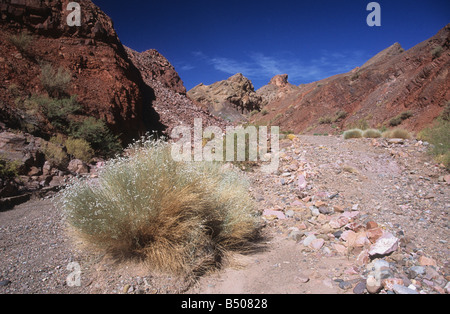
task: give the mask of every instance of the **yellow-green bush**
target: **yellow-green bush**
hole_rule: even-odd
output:
[[[362,138],[363,134],[363,131],[359,129],[353,129],[351,130],[345,131],[343,135],[344,139],[361,138]]]

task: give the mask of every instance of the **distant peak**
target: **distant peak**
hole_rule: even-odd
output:
[[[288,83],[288,74],[280,74],[282,75],[277,75],[272,78],[269,83],[269,85],[274,85],[278,87],[283,87],[287,85]]]

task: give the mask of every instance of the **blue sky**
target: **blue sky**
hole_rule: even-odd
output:
[[[347,72],[360,65],[382,50],[398,41],[406,50],[433,36],[450,21],[450,0],[415,1],[411,0],[393,0],[377,1],[381,6],[381,27],[369,27],[365,21],[370,12],[365,9],[371,0],[317,0],[313,1],[261,0],[166,0],[154,1],[130,0],[124,1],[92,0],[113,19],[116,30],[123,44],[140,52],[149,49],[156,49],[174,65],[188,90],[200,83],[209,84],[225,79],[239,72],[251,79],[256,89],[268,83],[274,75],[287,73],[290,82],[297,85],[319,80],[337,74]]]

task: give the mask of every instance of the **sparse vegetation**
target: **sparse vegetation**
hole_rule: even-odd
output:
[[[44,153],[46,160],[50,161],[52,164],[59,168],[66,168],[69,162],[69,157],[65,151],[64,150],[62,146],[49,142],[45,142],[41,148],[42,153]]]
[[[70,155],[87,163],[89,163],[93,156],[94,156],[94,152],[89,143],[83,139],[76,139],[69,137],[65,142],[65,144],[64,144],[67,149],[67,153]]]
[[[433,145],[431,152],[436,158],[437,161],[443,163],[446,168],[450,170],[450,121],[449,117],[450,109],[450,102],[449,102],[441,115],[434,124],[434,125],[420,132],[419,137],[421,139],[427,141]]]
[[[265,116],[269,113],[267,109],[263,109],[261,112],[262,115]]]
[[[443,47],[441,46],[436,46],[431,52],[433,59],[439,58],[442,54],[443,50]]]
[[[55,69],[51,64],[47,63],[43,63],[41,66],[41,82],[44,88],[51,97],[59,98],[65,96],[68,87],[72,78],[72,76],[69,71],[62,67]]]
[[[66,220],[76,236],[95,249],[102,249],[120,260],[129,258],[139,260],[152,269],[182,275],[197,275],[220,265],[226,252],[248,250],[258,233],[258,221],[252,198],[248,192],[248,184],[238,172],[222,168],[220,163],[187,163],[176,162],[172,159],[169,145],[160,141],[143,141],[133,145],[129,150],[129,156],[110,160],[99,174],[98,183],[94,184],[81,180],[75,182],[63,191],[59,198],[59,202],[65,213]]]
[[[70,135],[75,138],[83,139],[89,143],[94,150],[101,153],[106,157],[112,157],[116,154],[120,152],[122,148],[119,138],[111,133],[106,124],[103,120],[98,120],[93,117],[89,117],[80,122],[76,123],[72,123]]]
[[[363,131],[359,129],[353,129],[346,131],[343,135],[344,139],[362,138],[363,136]]]
[[[369,128],[370,128],[369,124],[366,119],[367,118],[362,118],[351,124],[351,128],[354,129],[358,129],[363,131]]]
[[[3,179],[9,179],[14,178],[18,176],[20,166],[18,161],[11,161],[4,157],[4,156],[0,155],[0,178]]]
[[[393,118],[389,121],[389,125],[392,127],[394,127],[398,126],[404,122],[402,121],[404,121],[412,117],[413,115],[414,114],[410,111],[406,111]]]
[[[388,130],[381,135],[385,138],[392,138],[407,139],[411,139],[412,137],[412,136],[407,130],[401,129],[396,129],[392,130]]]
[[[33,37],[26,32],[24,31],[17,35],[12,35],[9,37],[9,41],[22,53],[24,53],[28,52],[28,49],[33,40]]]
[[[340,110],[336,112],[334,116],[326,116],[319,118],[318,123],[321,124],[330,124],[335,123],[344,119],[348,116],[348,113],[346,111]]]
[[[52,125],[60,131],[68,132],[70,123],[70,115],[74,114],[82,108],[78,103],[76,94],[69,98],[59,99],[51,98],[43,96],[33,95],[28,101],[27,107],[38,106],[45,117],[49,120]]]
[[[379,131],[375,129],[368,129],[363,132],[363,137],[368,138],[380,138],[382,137],[382,133]]]

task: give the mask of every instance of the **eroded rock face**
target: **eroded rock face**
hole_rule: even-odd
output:
[[[41,74],[41,62],[50,63],[55,69],[64,68],[73,75],[67,93],[73,95],[77,95],[78,102],[82,105],[84,115],[104,119],[108,125],[116,134],[120,134],[125,144],[145,132],[160,128],[156,115],[151,116],[152,108],[151,103],[153,91],[142,88],[144,84],[141,75],[131,62],[113,27],[113,21],[89,0],[76,1],[81,5],[81,27],[69,27],[67,23],[67,10],[68,0],[51,0],[47,1],[31,0],[4,0],[0,6],[0,80],[5,89],[0,94],[0,101],[3,105],[0,116],[9,127],[19,127],[24,124],[15,102],[18,97],[24,97],[28,94],[45,94],[40,78]],[[17,35],[27,33],[31,36],[31,41],[25,51],[21,51],[8,39],[13,35]],[[43,134],[51,132],[41,127]]]
[[[209,86],[201,84],[195,87],[188,92],[188,96],[197,104],[203,108],[207,109],[213,114],[228,120],[234,121],[245,120],[244,115],[256,110],[259,111],[263,102],[262,98],[255,93],[252,82],[240,73],[239,73],[226,80],[217,82]]]
[[[186,89],[179,75],[170,62],[155,49],[151,49],[141,53],[139,53],[127,47],[125,47],[130,58],[141,73],[144,80],[147,81],[159,81],[163,86],[176,92],[182,95],[186,95]]]
[[[181,79],[175,69],[166,58],[155,50],[150,50],[140,53],[126,47],[127,52],[134,65],[138,68],[143,78],[146,85],[154,92],[153,107],[156,111],[161,122],[165,126],[164,133],[170,137],[173,129],[178,126],[193,126],[196,118],[202,119],[203,127],[212,126],[217,126],[224,130],[228,124],[225,121],[212,115],[202,108],[194,104],[186,95],[186,89]]]
[[[287,74],[281,74],[283,75],[278,75],[272,78],[268,84],[260,88],[256,92],[258,96],[262,97],[264,106],[268,104],[277,99],[281,99],[285,97],[290,93],[298,90],[299,87],[289,83]]]
[[[257,91],[259,95],[270,95],[265,97],[268,102],[267,109],[268,115],[257,115],[253,117],[252,122],[261,123],[268,123],[278,115],[277,124],[286,130],[290,130],[297,133],[308,129],[312,132],[322,131],[323,133],[334,132],[330,125],[324,126],[319,123],[319,119],[328,116],[334,117],[339,112],[346,112],[346,118],[340,119],[334,124],[342,129],[350,127],[360,121],[365,120],[371,127],[388,126],[390,120],[403,112],[410,111],[413,115],[401,123],[401,127],[413,131],[419,131],[433,122],[435,118],[439,116],[450,98],[450,80],[449,76],[450,60],[450,23],[431,38],[406,51],[397,42],[375,56],[363,65],[347,73],[338,75],[316,82],[304,85],[290,93],[278,93],[278,89],[285,83],[283,76],[276,77],[266,86]]]

